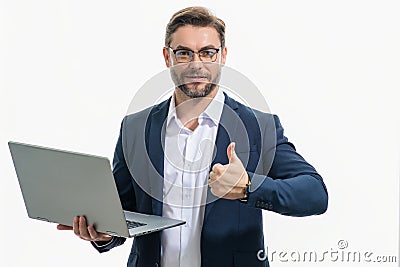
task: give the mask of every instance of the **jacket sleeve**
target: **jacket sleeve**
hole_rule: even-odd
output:
[[[123,148],[122,131],[123,127],[123,123],[122,123],[120,132],[116,147],[114,154],[113,165],[113,173],[116,185],[119,195],[123,210],[136,211],[136,206],[135,193],[133,188],[132,181],[133,180],[125,160]],[[91,243],[99,252],[105,252],[117,246],[121,245],[125,242],[126,238],[120,237],[115,236],[111,241],[107,243],[103,242]]]
[[[297,153],[295,148],[284,135],[284,131],[278,117],[274,115],[276,131],[276,146],[271,167],[267,175],[251,173],[248,173],[252,183],[250,187],[247,205],[272,211],[283,215],[294,216],[305,216],[321,214],[327,210],[328,202],[328,195],[327,190],[322,178],[317,172],[301,155]],[[263,160],[268,157],[262,156]]]

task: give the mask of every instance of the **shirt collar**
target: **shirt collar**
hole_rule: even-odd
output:
[[[215,96],[207,107],[199,116],[199,124],[201,124],[204,119],[207,118],[212,119],[210,120],[216,127],[219,123],[223,108],[225,99],[225,95],[223,93],[222,89],[218,88],[217,94]],[[173,93],[170,103],[169,108],[166,125],[168,127],[171,121],[174,120],[179,124],[177,125],[182,125],[182,124],[178,119],[176,114],[175,103],[175,98]]]

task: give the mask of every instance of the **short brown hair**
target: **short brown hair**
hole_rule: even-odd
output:
[[[220,19],[211,13],[207,8],[201,7],[189,7],[181,10],[175,13],[171,18],[166,28],[165,41],[165,47],[169,46],[172,40],[172,34],[180,27],[188,25],[199,27],[212,27],[218,32],[222,47],[226,46],[225,45],[225,23]]]

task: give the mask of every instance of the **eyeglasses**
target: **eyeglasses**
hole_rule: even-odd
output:
[[[179,63],[187,63],[193,61],[194,57],[194,54],[197,53],[199,58],[202,62],[215,62],[217,58],[217,55],[221,47],[219,48],[208,48],[202,49],[196,52],[192,50],[186,49],[173,49],[170,47],[166,47],[170,49],[171,49],[175,56],[176,61]]]

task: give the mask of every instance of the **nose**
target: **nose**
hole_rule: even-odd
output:
[[[189,62],[189,67],[193,69],[201,69],[203,66],[203,64],[199,57],[198,52],[194,52],[192,61]]]
[[[199,56],[199,52],[194,52],[193,55],[193,60],[191,61],[201,61]]]

